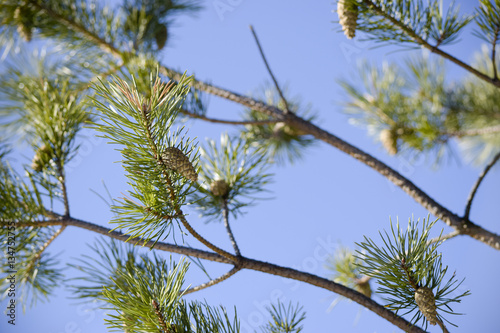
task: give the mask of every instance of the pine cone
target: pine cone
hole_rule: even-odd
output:
[[[429,322],[432,325],[436,325],[438,320],[434,295],[431,289],[427,287],[419,287],[415,293],[415,300],[421,312]]]
[[[211,185],[210,189],[213,195],[223,197],[227,195],[229,191],[229,186],[225,180],[215,180]]]
[[[379,138],[383,146],[388,152],[391,155],[395,155],[398,151],[397,140],[397,136],[395,132],[391,129],[385,129],[380,132]]]
[[[165,149],[162,155],[162,159],[166,167],[175,171],[179,173],[186,178],[196,183],[198,176],[195,169],[189,160],[189,159],[180,149],[173,147],[169,147]]]
[[[339,18],[339,22],[341,25],[344,32],[348,39],[352,39],[355,35],[355,31],[357,26],[358,10],[357,5],[347,0],[339,0],[337,4],[337,11]]]
[[[46,164],[52,159],[53,155],[53,153],[51,147],[47,145],[42,145],[44,146],[39,147],[36,152],[34,158],[33,156],[32,164],[31,166],[34,171],[38,172],[42,171]]]
[[[159,26],[155,34],[155,38],[158,49],[159,50],[163,49],[166,43],[168,38],[168,35],[167,26],[164,24],[160,25]]]

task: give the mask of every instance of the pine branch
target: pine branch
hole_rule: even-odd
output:
[[[432,45],[419,35],[412,29],[404,23],[400,21],[396,18],[392,16],[387,13],[380,7],[376,5],[373,1],[369,0],[363,0],[363,3],[375,11],[375,13],[383,17],[396,27],[397,27],[402,31],[408,36],[414,40],[414,42],[450,61],[461,67],[479,78],[500,88],[500,81],[495,77],[492,78],[469,65],[463,62],[450,54],[438,48],[439,43]]]
[[[276,89],[281,98],[281,99],[283,101],[285,108],[284,114],[290,113],[290,109],[287,101],[270,67],[264,53],[259,40],[255,31],[254,30],[252,25],[249,25],[250,29],[252,33],[258,48],[263,61],[265,65],[268,72],[272,79]]]
[[[229,100],[258,111],[274,118],[278,121],[282,121],[297,128],[306,134],[311,134],[315,137],[337,148],[377,171],[404,191],[430,212],[444,221],[447,225],[451,226],[462,233],[470,236],[500,251],[500,236],[493,233],[469,221],[465,221],[434,200],[410,181],[388,166],[366,153],[307,121],[291,113],[285,115],[282,111],[277,108],[248,97],[239,94],[195,79],[191,85],[195,88],[210,94]],[[378,7],[370,0],[363,0],[365,4],[372,6],[377,13],[385,17],[412,37],[421,45],[464,68],[478,77],[500,88],[500,81],[491,78],[436,47],[429,44],[408,27],[394,18],[385,14],[382,9]],[[122,54],[115,48],[96,36],[92,35],[85,28],[67,20],[56,13],[46,12],[63,23],[74,27],[76,31],[80,31],[97,43],[104,50],[119,58]],[[161,65],[160,72],[174,80],[180,80],[183,74]],[[38,5],[40,9],[46,10],[42,5]]]
[[[199,115],[188,111],[183,109],[180,112],[192,118],[199,119],[209,122],[214,123],[216,123],[234,125],[258,125],[273,124],[279,122],[275,120],[251,121],[240,121],[226,120],[210,118],[203,115]]]
[[[121,52],[113,45],[107,42],[99,36],[96,35],[89,31],[86,27],[81,25],[67,17],[64,16],[54,11],[43,3],[44,2],[30,0],[30,4],[41,11],[45,12],[50,17],[62,25],[70,27],[75,31],[82,34],[86,39],[91,41],[98,46],[104,51],[111,54],[117,58],[121,58],[122,56]]]
[[[64,170],[59,160],[56,162],[57,166],[57,177],[60,183],[63,198],[64,210],[64,215],[66,216],[70,216],[69,203],[67,192],[65,174],[64,175]]]
[[[226,280],[242,269],[239,267],[233,267],[230,271],[226,273],[215,279],[210,280],[209,282],[198,285],[199,286],[192,287],[182,292],[183,295],[199,291],[200,290],[210,287]]]
[[[294,269],[244,257],[239,257],[238,264],[240,269],[248,269],[274,275],[296,280],[328,290],[350,299],[363,306],[407,332],[418,333],[425,333],[422,329],[410,323],[371,299],[354,290],[324,278],[308,273],[299,271]],[[120,232],[91,223],[70,217],[63,217],[59,220],[34,222],[17,222],[16,227],[41,227],[57,225],[66,226],[74,226],[91,231],[125,242],[130,242],[134,244],[142,244],[159,250],[186,255],[216,262],[231,264],[234,263],[229,259],[216,253],[208,252],[192,248],[160,242],[156,242],[151,241],[147,242],[140,238],[131,238]]]
[[[239,104],[253,109],[273,117],[278,120],[295,127],[304,133],[311,134],[317,139],[329,144],[356,159],[374,170],[378,172],[401,189],[431,213],[453,228],[460,231],[461,234],[467,235],[500,251],[500,236],[481,227],[472,222],[462,219],[442,205],[437,202],[408,179],[384,163],[365,152],[317,126],[292,113],[284,115],[282,111],[277,108],[253,99],[219,87],[195,79],[191,85],[197,89],[230,100]],[[177,81],[183,76],[179,73],[163,66],[159,68],[164,74]]]
[[[487,174],[492,168],[500,158],[500,152],[494,156],[494,157],[491,162],[487,165],[476,181],[468,197],[464,215],[464,220],[469,220],[469,218],[472,202],[479,187],[483,180]]]
[[[441,242],[455,237],[461,234],[456,229],[455,231],[449,233],[443,236],[436,237],[429,240],[428,243],[429,245],[436,242]]]
[[[224,224],[226,229],[235,253],[238,257],[242,255],[241,254],[239,248],[235,239],[233,233],[229,224],[229,211],[226,198],[223,201],[223,208],[222,206],[223,212],[223,216]]]
[[[199,241],[210,249],[219,254],[231,260],[237,264],[238,258],[226,251],[214,245],[197,232],[190,224],[185,217],[185,216],[176,199],[176,195],[170,175],[169,175],[164,168],[163,174],[169,193],[170,199],[176,213],[184,227]],[[148,106],[143,105],[142,110],[142,114],[148,140],[149,140],[150,148],[153,153],[163,165],[167,165],[165,161],[163,161],[162,155],[158,150],[153,140],[153,135],[150,127],[149,118],[147,115],[150,111]],[[169,87],[168,85],[165,91],[168,91]]]

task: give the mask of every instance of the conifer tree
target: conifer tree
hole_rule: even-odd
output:
[[[419,46],[438,56],[440,60],[429,60],[428,55],[409,57],[405,65],[380,66],[366,63],[359,68],[362,85],[352,79],[339,82],[349,96],[344,109],[355,123],[365,127],[391,155],[427,154],[439,165],[453,141],[467,148],[464,159],[483,169],[467,201],[464,215],[457,215],[388,165],[322,128],[315,113],[279,85],[270,68],[254,28],[250,28],[273,83],[249,97],[198,79],[188,67],[179,72],[161,61],[160,51],[169,45],[173,23],[183,15],[199,12],[202,3],[195,0],[124,0],[110,7],[99,1],[5,0],[0,5],[0,43],[4,60],[0,85],[0,123],[2,130],[0,157],[0,235],[4,253],[1,264],[1,292],[6,298],[14,269],[21,306],[28,308],[51,297],[63,280],[75,297],[87,302],[98,300],[108,312],[106,328],[126,332],[240,332],[238,310],[199,300],[187,300],[184,296],[226,281],[241,270],[252,270],[313,285],[359,304],[406,332],[422,332],[433,324],[448,333],[461,301],[466,302],[469,291],[457,291],[465,277],[459,272],[450,274],[439,247],[446,240],[461,234],[499,252],[500,235],[470,220],[470,209],[480,184],[500,158],[500,102],[499,57],[496,48],[500,40],[500,0],[480,0],[476,12],[461,15],[454,3],[446,9],[437,1],[339,0],[332,11],[339,16],[335,26],[349,37],[404,47]],[[324,264],[334,273],[327,278],[245,256],[230,225],[265,197],[277,165],[288,167],[316,142],[322,142],[349,155],[391,181],[430,213],[426,218],[387,224],[378,241],[369,234],[352,249],[343,249]],[[106,226],[80,219],[71,212],[65,171],[80,149],[79,135],[86,129],[117,147],[130,190],[121,197],[113,197],[110,209],[114,216]],[[65,271],[50,251],[51,243],[71,227],[101,235],[80,258],[66,264],[75,277],[66,282]],[[299,304],[278,302],[269,307],[268,322],[260,328],[263,332],[299,332],[305,330],[306,309]],[[487,44],[475,63],[468,64],[446,51],[445,45],[456,42],[466,26]],[[183,124],[187,118],[233,125],[239,130],[203,142]],[[209,223],[222,222],[233,249],[229,250],[213,242],[191,222],[194,209]],[[244,109],[241,120],[214,119],[209,114],[207,95],[216,96],[236,103]],[[186,276],[193,264],[205,269],[201,260],[227,264],[227,272],[200,285],[191,286]],[[32,156],[21,168],[11,167],[9,148],[18,149],[13,140],[29,145]],[[442,63],[452,62],[470,73],[464,80],[450,84]],[[430,233],[444,223],[455,231],[432,239]],[[204,245],[204,250],[192,246],[186,240],[188,236]],[[184,258],[176,263],[168,253],[182,254]],[[27,43],[44,52],[27,53]]]

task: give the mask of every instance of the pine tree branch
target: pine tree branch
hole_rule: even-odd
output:
[[[169,174],[168,174],[164,168],[163,173],[164,179],[168,190],[170,199],[176,214],[184,227],[187,229],[189,233],[199,241],[210,249],[236,263],[237,263],[239,258],[213,244],[206,239],[195,230],[186,219],[184,214],[176,199],[176,194]],[[146,136],[148,139],[150,148],[154,156],[156,156],[159,162],[165,166],[168,166],[163,160],[162,155],[158,150],[154,141],[149,117],[147,116],[150,111],[150,105],[146,104],[142,106],[141,111],[142,120],[146,131]],[[166,92],[169,89],[165,89]]]
[[[59,160],[55,163],[57,164],[57,169],[58,179],[60,183],[61,187],[62,194],[63,196],[64,210],[65,211],[64,216],[70,216],[69,203],[67,192],[65,174],[64,175],[64,170]]]
[[[212,286],[224,281],[232,276],[242,269],[241,268],[235,266],[228,272],[215,279],[210,280],[210,281],[188,289],[182,292],[183,296],[184,295],[198,291]]]
[[[375,170],[399,187],[430,212],[441,219],[448,225],[458,230],[463,234],[468,235],[500,251],[500,236],[484,229],[470,221],[462,219],[438,203],[407,179],[385,164],[366,153],[292,113],[285,114],[277,108],[228,90],[195,79],[191,86],[207,93],[229,100],[258,111],[276,119],[276,121],[283,121],[290,125],[295,126],[306,134],[310,134],[348,154]],[[435,47],[429,44],[408,27],[394,18],[387,15],[370,0],[362,0],[367,4],[371,6],[380,14],[407,33],[423,46],[464,68],[484,80],[500,87],[500,82],[491,78]],[[47,10],[47,13],[60,21],[73,27],[76,31],[80,31],[92,40],[100,45],[102,49],[117,57],[121,57],[121,52],[98,37],[93,35],[83,27]],[[160,72],[174,80],[180,80],[183,74],[160,65]],[[41,9],[45,10],[44,5],[39,5]]]
[[[462,234],[467,235],[488,245],[500,251],[500,236],[485,229],[471,222],[461,218],[437,202],[419,188],[408,179],[384,163],[365,152],[293,113],[284,115],[282,111],[277,108],[253,99],[225,89],[197,80],[192,83],[194,88],[198,89],[205,92],[237,103],[268,115],[280,121],[282,121],[306,134],[311,134],[317,139],[329,144],[356,159],[379,173],[400,188],[417,202],[429,211],[430,213],[439,218],[448,225],[459,231]],[[174,80],[179,80],[183,75],[171,69],[161,66],[160,71],[164,74]]]
[[[459,235],[460,235],[460,231],[459,233],[456,229],[455,231],[449,233],[443,236],[433,238],[428,241],[428,245],[429,245],[436,242],[441,241],[447,240],[455,237]]]
[[[274,124],[278,122],[279,121],[273,120],[251,121],[240,121],[226,120],[210,118],[203,115],[199,115],[188,111],[183,109],[181,113],[186,115],[192,118],[203,120],[208,122],[215,123],[234,125],[257,125]]]
[[[40,248],[30,262],[25,270],[29,272],[38,261],[41,257],[43,253],[52,242],[66,229],[66,225],[62,225],[51,237],[51,238],[46,241]]]
[[[470,213],[472,202],[479,187],[483,180],[487,174],[492,168],[500,158],[500,152],[498,152],[494,157],[491,162],[487,165],[476,181],[468,197],[464,215],[464,220],[469,220]]]
[[[61,226],[52,236],[51,238],[46,241],[38,251],[34,258],[32,262],[36,262],[41,256],[42,254],[51,243],[66,229],[66,226]]]
[[[82,34],[86,39],[91,41],[98,46],[104,51],[111,54],[117,58],[121,58],[122,56],[121,52],[110,43],[106,42],[105,40],[89,31],[86,27],[81,25],[77,23],[73,20],[58,13],[52,10],[52,9],[45,5],[43,1],[37,1],[29,0],[30,4],[42,11],[44,11],[49,16],[61,24],[67,27],[71,27],[75,31]]]
[[[444,333],[450,333],[444,324],[441,320],[437,319],[436,321],[438,325],[439,325],[443,332]]]
[[[376,5],[373,1],[369,0],[363,0],[363,3],[371,8],[379,15],[383,17],[396,27],[397,27],[407,35],[413,39],[416,43],[420,45],[434,53],[452,62],[466,70],[481,79],[487,82],[492,84],[497,87],[500,87],[500,80],[495,77],[492,78],[469,65],[463,62],[450,54],[438,48],[439,43],[436,45],[431,45],[408,26],[394,17],[385,12],[382,8]]]
[[[432,214],[440,219],[448,225],[459,231],[462,234],[470,236],[500,251],[500,236],[481,227],[468,220],[461,218],[437,202],[408,179],[403,176],[395,170],[374,157],[344,141],[330,133],[303,119],[292,113],[287,115],[285,122],[290,125],[304,131],[342,151],[378,172],[401,189]]]
[[[223,218],[225,227],[229,237],[234,250],[237,256],[241,256],[241,254],[239,248],[235,239],[233,233],[229,224],[229,211],[226,198],[225,200],[224,198],[223,205]]]
[[[258,48],[263,61],[265,65],[268,72],[272,79],[276,89],[284,104],[285,108],[284,114],[290,113],[290,109],[287,101],[270,67],[264,53],[259,40],[254,30],[252,25],[249,25],[250,29],[252,33]]]
[[[244,257],[238,257],[238,268],[252,270],[287,278],[303,282],[327,290],[331,291],[345,297],[365,307],[405,331],[415,333],[424,333],[425,331],[407,321],[373,300],[354,290],[332,281],[315,275],[294,269]],[[146,243],[144,239],[138,238],[132,238],[120,232],[91,223],[70,217],[61,217],[61,219],[56,220],[33,222],[17,222],[16,227],[42,227],[58,225],[65,226],[74,226],[101,234],[114,239],[135,244],[141,244],[159,250],[190,256],[221,263],[233,264],[233,261],[219,254],[182,246],[159,242],[150,241]]]

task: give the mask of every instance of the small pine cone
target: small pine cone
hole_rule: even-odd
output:
[[[348,39],[352,39],[355,35],[355,31],[357,26],[358,10],[357,5],[346,0],[339,0],[337,4],[337,11],[339,18],[339,22],[341,25],[344,32]]]
[[[163,162],[167,168],[174,170],[179,173],[186,178],[196,183],[198,176],[195,169],[189,160],[189,159],[180,149],[173,147],[169,147],[165,149],[162,155]]]
[[[436,325],[438,320],[434,295],[431,289],[427,287],[419,287],[415,293],[415,300],[421,312],[429,322],[432,325]]]
[[[211,185],[210,189],[213,195],[223,197],[227,195],[229,191],[229,186],[225,180],[215,180]]]
[[[31,166],[34,171],[38,172],[42,171],[46,164],[52,159],[53,155],[51,147],[47,145],[42,145],[44,146],[39,147],[35,154],[32,161],[32,165]]]
[[[393,130],[387,129],[385,129],[380,132],[379,138],[383,146],[388,152],[390,155],[394,155],[398,152],[397,141],[397,137],[396,132],[395,134]]]
[[[159,26],[155,34],[155,38],[158,49],[159,50],[163,49],[167,41],[168,37],[168,33],[167,26],[164,24],[163,24]]]

